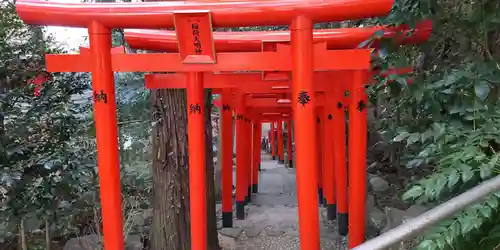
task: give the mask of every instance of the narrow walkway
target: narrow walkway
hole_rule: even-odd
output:
[[[299,250],[298,211],[296,192],[295,169],[287,169],[282,165],[271,159],[269,155],[263,154],[261,166],[262,170],[259,176],[259,193],[253,195],[251,203],[246,206],[246,220],[234,220],[234,228],[224,229],[219,230],[222,235],[235,239],[235,243],[232,247],[223,245],[224,249],[251,250],[257,249],[280,250]],[[347,239],[338,235],[336,231],[336,223],[326,221],[326,212],[323,208],[319,208],[320,214],[321,243],[322,249],[328,250],[337,249],[342,250],[347,248]]]

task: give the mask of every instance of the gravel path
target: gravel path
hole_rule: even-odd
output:
[[[219,236],[223,249],[232,250],[249,250],[258,249],[281,250],[291,250],[300,249],[299,245],[298,220],[298,212],[296,192],[295,169],[288,169],[274,161],[270,160],[268,155],[263,155],[262,160],[262,170],[259,176],[259,193],[253,196],[252,203],[246,206],[247,215],[245,220],[234,220],[234,228],[223,228],[219,230]],[[329,250],[336,249],[342,250],[347,248],[347,238],[338,236],[335,221],[326,221],[326,212],[323,208],[319,208],[321,237],[321,249]],[[220,205],[218,205],[218,214],[220,217]]]

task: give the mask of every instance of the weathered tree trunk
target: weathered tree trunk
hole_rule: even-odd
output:
[[[215,182],[214,184],[215,175],[213,159],[212,130],[211,114],[212,104],[212,94],[211,90],[205,90],[205,127],[206,149],[206,173],[207,181],[206,179],[207,187],[207,250],[220,250],[218,239],[217,226],[217,222],[215,202]]]
[[[153,164],[152,168],[153,178],[153,223],[150,236],[150,250],[185,250],[190,249],[190,239],[189,188],[187,131],[186,94],[184,90],[163,89],[154,91],[151,96],[153,117],[155,124],[153,130]],[[211,94],[209,91],[205,96],[207,100],[205,107],[207,111],[205,115],[206,120],[207,158],[207,210],[208,250],[219,250],[216,226],[213,171],[210,111]]]

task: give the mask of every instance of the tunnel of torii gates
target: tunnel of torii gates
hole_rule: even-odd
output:
[[[341,82],[333,86],[342,86],[349,91],[349,97],[345,105],[349,111],[349,248],[355,247],[365,240],[365,219],[364,215],[366,184],[366,111],[363,107],[366,103],[365,85],[370,77],[370,61],[372,50],[364,48],[328,50],[327,42],[315,42],[313,38],[313,24],[318,23],[360,19],[386,15],[392,7],[392,0],[322,0],[306,1],[300,0],[169,2],[107,3],[63,3],[34,0],[18,0],[15,7],[19,16],[26,24],[87,28],[89,33],[90,48],[82,50],[80,54],[46,55],[46,67],[48,72],[91,72],[94,97],[94,111],[103,220],[104,246],[106,250],[124,250],[116,115],[116,99],[113,72],[172,72],[185,73],[183,83],[187,91],[189,170],[191,229],[191,250],[203,250],[207,248],[206,215],[206,171],[204,105],[204,87],[212,87],[206,78],[216,77],[216,73],[226,72],[234,78],[244,75],[235,72],[291,72],[292,79],[288,81],[290,102],[279,113],[291,113],[293,118],[296,161],[297,190],[301,249],[316,250],[320,248],[318,211],[317,206],[318,159],[318,138],[310,134],[317,129],[317,110],[332,108],[328,100],[341,88],[326,86],[326,78]],[[262,26],[267,25],[290,25],[290,42],[285,44],[276,43],[276,50],[269,51],[263,50],[248,52],[216,52],[212,28],[223,27]],[[175,28],[178,41],[178,53],[127,54],[121,49],[111,49],[111,32],[112,28],[156,29]],[[280,108],[244,97],[249,91],[239,87],[252,84],[235,82],[239,86],[230,88],[222,87],[223,97],[229,105],[234,103],[224,91],[237,93],[236,111],[237,131],[249,131],[240,135],[250,137],[252,119],[279,119],[271,116],[265,117],[263,112]],[[238,153],[249,146],[238,142],[237,155],[244,155],[237,166],[242,166],[237,177],[247,188],[251,169],[250,152]],[[240,189],[235,200],[242,201],[249,192]],[[251,111],[263,108],[262,113]]]
[[[222,227],[233,227],[233,202],[232,198],[233,172],[232,168],[233,142],[232,119],[236,118],[237,155],[236,160],[237,169],[236,218],[245,219],[244,206],[251,200],[251,193],[258,193],[258,173],[260,162],[262,123],[271,122],[271,128],[267,137],[271,139],[273,160],[277,154],[279,162],[284,163],[283,121],[288,122],[287,133],[291,135],[292,100],[289,74],[285,72],[264,72],[248,74],[205,74],[203,78],[204,86],[223,96],[213,104],[222,108],[221,124],[222,156]],[[352,77],[351,72],[336,71],[334,72],[316,72],[314,78],[314,87],[316,103],[317,125],[318,169],[318,199],[320,203],[325,202],[327,209],[327,219],[334,220],[337,215],[337,202],[339,210],[338,222],[340,235],[346,235],[348,231],[347,181],[344,109],[343,105],[349,101],[344,94]],[[328,49],[350,49],[355,48],[379,30],[383,30],[383,37],[395,39],[399,44],[414,44],[427,40],[431,31],[431,22],[424,21],[417,24],[411,36],[406,35],[410,31],[406,25],[390,28],[380,27],[351,28],[314,30],[313,35],[314,42],[326,42]],[[213,32],[213,41],[215,49],[219,52],[275,51],[277,44],[289,43],[290,31],[251,32]],[[163,30],[139,30],[125,29],[124,34],[125,39],[130,48],[172,53],[178,52],[176,32]],[[151,89],[172,88],[186,88],[186,76],[182,74],[168,74],[164,75],[146,75],[146,86]],[[389,70],[380,75],[410,73],[412,68]],[[292,142],[289,135],[287,150],[291,153]],[[288,152],[288,161],[292,162],[292,154]],[[334,157],[334,152],[345,157]],[[343,143],[333,143],[333,138]],[[335,78],[335,85],[330,83]],[[357,223],[353,219],[349,223]]]

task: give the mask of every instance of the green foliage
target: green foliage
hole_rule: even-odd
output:
[[[2,0],[0,7],[0,85],[0,248],[4,241],[12,241],[19,232],[18,227],[23,220],[27,234],[39,229],[44,223],[48,223],[53,233],[67,237],[88,233],[98,233],[100,226],[98,180],[96,161],[95,133],[93,127],[93,121],[89,74],[77,73],[51,74],[51,79],[44,84],[39,96],[34,96],[34,85],[28,84],[29,80],[43,72],[45,53],[65,53],[61,49],[55,48],[51,38],[46,36],[42,28],[24,25],[18,18],[12,0]],[[129,215],[133,215],[141,207],[148,203],[151,191],[151,178],[149,170],[150,135],[148,91],[144,89],[143,75],[133,74],[116,74],[117,99],[122,169],[122,189],[125,195],[124,210]],[[133,216],[126,216],[126,227],[131,225]],[[119,39],[119,30],[114,38]]]
[[[394,25],[405,23],[412,25],[423,18],[433,20],[433,34],[428,43],[417,46],[400,47],[389,41],[381,42],[388,54],[375,56],[374,61],[382,70],[392,67],[414,66],[415,71],[411,76],[414,83],[408,84],[406,75],[392,75],[384,79],[379,78],[377,84],[370,86],[370,100],[377,106],[383,105],[385,112],[379,114],[377,127],[381,128],[385,137],[404,149],[400,160],[408,168],[418,168],[424,166],[433,166],[434,170],[429,176],[414,183],[403,196],[405,200],[421,203],[439,204],[498,174],[499,170],[500,116],[498,109],[500,93],[500,72],[498,62],[500,62],[500,48],[498,23],[500,19],[499,5],[498,1],[400,0],[395,2],[393,10],[389,16],[371,20],[365,23],[380,23]],[[471,206],[426,234],[418,249],[495,249],[500,241],[498,227],[499,195],[491,195],[484,202]]]

